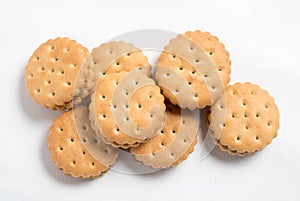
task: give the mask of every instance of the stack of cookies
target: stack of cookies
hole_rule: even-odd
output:
[[[92,178],[97,177],[106,172],[116,162],[120,149],[128,151],[139,161],[145,165],[155,168],[168,168],[177,165],[184,160],[194,151],[194,147],[197,143],[198,125],[192,111],[209,107],[208,123],[210,134],[216,145],[229,154],[243,156],[261,150],[276,137],[279,126],[279,112],[274,100],[268,93],[257,85],[249,83],[239,83],[228,85],[230,80],[231,64],[228,53],[222,43],[214,36],[207,32],[195,31],[189,31],[174,38],[166,45],[157,62],[155,77],[152,77],[152,67],[141,49],[123,41],[104,43],[93,49],[91,53],[84,47],[75,41],[68,38],[57,38],[53,40],[49,40],[36,49],[27,64],[25,79],[28,92],[34,101],[45,107],[55,110],[61,110],[62,114],[51,125],[48,140],[51,156],[57,167],[73,177]]]

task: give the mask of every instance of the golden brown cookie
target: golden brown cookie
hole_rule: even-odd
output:
[[[178,107],[173,105],[170,103],[166,103],[167,108],[166,111],[167,116],[166,123],[163,129],[156,136],[152,138],[147,142],[137,147],[130,148],[130,151],[138,161],[141,161],[144,165],[151,166],[154,168],[167,168],[177,165],[188,157],[188,155],[192,153],[197,142],[197,138],[198,130],[197,125],[192,112],[186,110],[182,110]]]
[[[92,93],[97,85],[97,82],[103,75],[111,73],[117,73],[123,71],[127,72],[131,70],[142,66],[146,66],[150,67],[151,66],[148,62],[147,57],[143,54],[141,50],[137,48],[132,44],[121,41],[117,42],[113,41],[111,42],[102,44],[98,47],[93,49],[88,59],[84,64],[82,68],[84,69],[88,69],[88,77],[86,80],[85,88]]]
[[[160,56],[157,63],[156,78],[158,84],[162,89],[164,96],[174,104],[178,105],[183,108],[195,109],[196,108],[203,108],[212,104],[218,99],[219,95],[224,92],[224,88],[228,83],[230,79],[230,63],[229,54],[225,49],[224,45],[220,43],[217,37],[211,35],[210,33],[197,30],[193,32],[187,32],[183,35],[179,35],[175,38],[171,40],[169,44],[165,47],[164,51]]]
[[[25,77],[26,85],[29,94],[34,100],[36,102],[47,108],[63,110],[71,108],[72,104],[73,96],[77,97],[76,102],[80,102],[81,98],[79,94],[84,84],[84,80],[75,84],[82,64],[85,62],[88,56],[88,50],[74,40],[67,38],[57,38],[49,40],[41,45],[34,52],[30,58],[26,67]],[[75,94],[72,94],[74,90]]]
[[[250,154],[263,149],[267,145],[271,143],[272,139],[276,137],[279,126],[279,112],[274,100],[267,91],[262,89],[257,85],[249,83],[237,83],[227,87],[223,98],[219,99],[211,108],[211,112],[209,116],[210,128],[213,132],[212,136],[218,145],[222,150],[226,150],[231,154],[236,154],[241,155]]]
[[[152,137],[163,127],[165,118],[165,112],[164,98],[160,92],[160,88],[156,86],[154,80],[150,78],[151,72],[150,74],[151,66],[136,68],[128,72],[124,71],[113,73],[107,73],[99,80],[95,92],[92,96],[92,101],[90,105],[90,119],[95,130],[97,131],[98,135],[103,137],[106,142],[111,144],[116,147],[128,148],[133,146],[137,146],[141,143]]]
[[[59,169],[63,170],[65,174],[75,177],[89,178],[90,177],[97,177],[108,171],[109,167],[113,165],[118,155],[118,150],[109,145],[106,144],[97,137],[94,131],[91,127],[88,118],[88,108],[84,106],[79,107],[64,113],[54,120],[53,124],[50,128],[50,134],[48,138],[49,148],[53,160]]]

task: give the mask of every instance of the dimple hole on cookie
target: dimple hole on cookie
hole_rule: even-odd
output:
[[[138,85],[138,81],[137,82],[136,80],[135,85]]]
[[[235,90],[231,90],[231,94],[234,95],[238,94],[237,93]]]
[[[44,71],[45,69],[42,65],[39,69],[40,71]]]
[[[226,126],[225,122],[224,124],[223,122],[222,127],[225,128]]]
[[[85,144],[86,142],[88,141],[84,138],[82,139]]]
[[[190,48],[190,50],[193,50],[194,49],[191,45]]]
[[[208,78],[208,74],[204,74],[203,76],[204,78]]]
[[[59,149],[59,151],[63,151],[63,147],[60,146]]]
[[[127,56],[130,56],[132,54],[128,53]]]
[[[34,76],[34,74],[32,72],[29,76],[29,78],[33,78]]]
[[[248,130],[249,128],[247,124],[245,127],[245,130]]]
[[[63,70],[59,72],[61,73],[59,74],[64,75],[65,72]]]
[[[82,130],[87,130],[87,126],[85,125],[84,124],[82,128],[84,129]]]
[[[55,57],[57,58],[53,58],[53,59],[55,62],[59,61],[59,58]]]
[[[235,114],[233,112],[231,116],[233,118],[235,118]]]
[[[41,90],[39,89],[40,88],[36,89],[36,92],[37,94],[40,93]]]
[[[90,164],[93,166],[95,166],[95,163],[93,162]]]
[[[260,116],[259,112],[258,114],[257,112],[255,116],[257,117],[255,118],[257,118],[261,117]]]
[[[176,55],[172,55],[172,58],[175,59],[176,57]]]
[[[75,159],[74,161],[73,159],[72,164],[75,165],[76,163]]]
[[[126,117],[125,120],[128,121],[129,121],[129,117]]]
[[[187,143],[187,140],[185,139],[182,140],[184,141],[182,142]]]
[[[164,134],[164,131],[163,130],[159,131],[162,133],[160,134]]]
[[[140,104],[138,104],[138,108],[141,108],[143,106]]]
[[[199,63],[200,61],[201,60],[197,59],[196,58],[195,63]]]
[[[268,109],[269,108],[268,104],[265,104],[265,109]]]
[[[154,115],[150,114],[150,118],[153,118],[153,116]]]
[[[152,156],[155,156],[155,154],[156,153],[152,152]]]
[[[172,158],[174,155],[174,153],[169,154],[171,155]]]
[[[47,80],[46,79],[45,84],[50,85],[51,84],[51,80]]]
[[[166,145],[162,142],[161,141],[161,146],[165,146]]]
[[[198,94],[194,94],[194,97],[197,98],[198,96]]]
[[[36,56],[35,59],[37,61],[40,59],[39,56]]]
[[[100,141],[98,139],[94,139],[94,143],[96,144]]]
[[[221,68],[219,68],[218,71],[221,72],[224,70]]]
[[[61,133],[62,132],[65,130],[62,128],[59,129]]]
[[[168,73],[165,74],[167,77],[171,75]]]
[[[193,84],[191,83],[193,82],[188,82],[189,85]]]
[[[119,128],[116,128],[116,132],[119,133],[120,132]]]
[[[248,114],[246,113],[244,113],[244,118],[248,118]]]
[[[53,68],[49,70],[49,73],[54,73],[55,71]]]
[[[76,64],[70,64],[71,67],[76,67],[78,65]]]
[[[67,86],[71,86],[71,82],[67,81],[66,84]]]
[[[246,106],[247,105],[245,100],[243,100],[242,103],[243,106]]]
[[[180,66],[179,69],[181,72],[183,69],[183,67]]]
[[[125,106],[125,108],[128,108],[129,107],[126,103]]]
[[[180,91],[177,89],[174,91],[177,93]]]
[[[108,150],[106,149],[103,150],[105,151],[103,152],[108,153]]]
[[[74,140],[73,138],[72,138],[70,138],[70,142],[72,142],[73,144]]]
[[[172,133],[175,134],[177,132],[174,130],[172,130]]]
[[[259,136],[258,135],[254,138],[257,140],[259,140]]]
[[[151,93],[149,96],[149,99],[153,98],[152,97]]]
[[[101,96],[103,100],[104,99],[107,97],[104,95]]]
[[[84,151],[82,151],[82,154],[85,155],[87,153]]]
[[[237,135],[236,140],[239,141],[240,139],[239,135],[238,137]]]
[[[273,124],[269,121],[267,123],[268,128],[269,127]]]
[[[128,92],[126,90],[125,95],[128,96]]]
[[[196,72],[197,71],[192,71],[191,73],[193,76]]]
[[[252,91],[250,91],[250,95],[254,96],[254,92]]]
[[[116,66],[119,66],[121,64],[118,62],[116,62]]]
[[[105,113],[104,115],[103,113],[102,118],[105,119],[106,117]]]
[[[56,95],[55,92],[51,92],[50,95],[53,97]]]
[[[112,107],[116,109],[118,107],[116,105],[112,105],[114,106]]]
[[[222,110],[223,109],[223,105],[219,105],[219,108]]]
[[[51,46],[51,50],[54,50],[55,48],[55,46]]]
[[[185,124],[185,120],[182,120],[182,124]]]

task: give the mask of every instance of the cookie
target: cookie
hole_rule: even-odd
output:
[[[211,108],[211,111],[209,115],[210,128],[213,138],[222,151],[227,151],[231,154],[243,155],[247,154],[251,154],[257,151],[263,150],[265,146],[271,143],[272,139],[276,137],[279,126],[279,111],[273,99],[266,90],[264,90],[257,85],[248,82],[246,83],[237,83],[227,87],[224,96],[217,101]]]
[[[118,154],[118,150],[109,145],[106,144],[97,137],[94,131],[91,127],[88,118],[88,108],[85,106],[81,106],[72,110],[62,113],[59,117],[54,120],[53,124],[50,128],[50,133],[48,137],[48,141],[49,145],[48,148],[54,161],[59,169],[63,170],[65,174],[84,178],[97,177],[106,172],[114,164]]]
[[[147,57],[143,54],[141,50],[137,48],[132,44],[121,41],[117,42],[113,41],[111,42],[102,44],[98,47],[93,49],[87,60],[82,67],[84,70],[88,69],[88,78],[86,79],[86,83],[85,88],[92,93],[97,85],[97,81],[104,75],[110,73],[117,73],[123,71],[129,72],[131,70],[143,66],[152,66],[148,62]]]
[[[166,103],[167,108],[166,111],[167,117],[165,125],[163,129],[159,133],[159,134],[152,138],[147,142],[137,147],[130,148],[130,152],[134,155],[135,159],[142,162],[144,165],[151,166],[154,168],[167,168],[177,165],[188,157],[188,155],[192,153],[197,142],[197,138],[198,130],[196,121],[191,111],[182,109],[169,103]]]
[[[212,105],[224,91],[225,86],[227,85],[230,79],[230,67],[231,63],[229,58],[229,54],[225,49],[224,45],[214,36],[207,32],[197,31],[191,32],[187,32],[183,35],[181,34],[174,38],[170,42],[165,48],[158,60],[156,68],[156,79],[158,84],[162,89],[164,96],[172,102],[173,104],[178,105],[182,108],[188,108],[192,110],[198,108],[202,109],[204,107]]]
[[[57,38],[49,40],[38,47],[30,58],[26,67],[25,77],[26,87],[31,98],[36,102],[45,107],[55,110],[64,110],[72,107],[72,101],[74,95],[77,104],[82,100],[80,94],[85,82],[83,81],[76,83],[76,80],[82,64],[85,62],[88,57],[88,50],[74,40],[67,38]],[[82,73],[86,75],[88,73]]]
[[[154,136],[157,132],[163,128],[165,117],[165,112],[164,98],[160,92],[160,88],[155,84],[154,80],[150,78],[151,74],[151,66],[142,67],[136,68],[128,72],[124,71],[104,74],[98,82],[95,92],[92,96],[92,101],[90,105],[90,113],[89,117],[95,130],[106,142],[111,144],[115,147],[121,147],[125,149],[136,146]]]

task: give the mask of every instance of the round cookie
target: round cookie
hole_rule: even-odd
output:
[[[85,89],[91,92],[93,92],[96,86],[98,81],[103,75],[111,73],[117,73],[123,71],[127,72],[131,70],[142,66],[146,66],[151,67],[146,56],[142,52],[141,50],[137,48],[132,44],[121,41],[117,42],[113,41],[111,42],[102,44],[98,47],[93,49],[87,61],[83,65],[81,69],[88,70],[88,77],[85,84]]]
[[[160,94],[160,89],[150,77],[151,73],[150,74],[151,66],[146,67],[141,67],[134,69],[129,72],[124,71],[113,73],[107,73],[99,80],[95,92],[92,96],[92,101],[90,105],[90,119],[94,128],[97,132],[107,143],[111,144],[115,147],[121,147],[125,149],[131,147],[136,146],[154,136],[159,130],[163,128],[165,117],[165,112],[164,97]]]
[[[279,126],[279,112],[274,100],[267,91],[262,89],[257,85],[249,83],[237,83],[227,87],[223,98],[221,98],[211,107],[211,111],[209,115],[209,119],[210,123],[209,127],[213,134],[212,135],[217,144],[223,151],[227,151],[231,154],[243,155],[250,154],[263,149],[267,145],[271,143],[272,139],[276,137]]]
[[[25,77],[26,87],[30,96],[38,103],[45,107],[55,110],[63,110],[72,108],[72,104],[73,96],[77,97],[76,102],[77,104],[82,100],[79,94],[84,86],[84,82],[82,81],[77,83],[76,80],[80,70],[81,66],[86,60],[88,56],[88,50],[74,40],[67,38],[57,38],[49,40],[38,47],[30,58],[26,67]]]
[[[191,111],[183,110],[178,107],[173,105],[170,103],[166,103],[166,111],[167,117],[165,125],[163,129],[156,136],[152,138],[147,142],[137,147],[130,148],[130,151],[138,161],[141,161],[144,165],[151,166],[154,168],[167,168],[177,165],[188,157],[188,155],[192,153],[197,142],[197,137],[198,131],[196,121]]]
[[[182,108],[188,108],[192,110],[196,108],[203,108],[212,105],[224,91],[225,86],[227,85],[230,79],[230,67],[231,63],[229,58],[229,54],[225,49],[224,45],[220,43],[217,37],[210,34],[211,33],[198,31],[187,32],[183,35],[179,35],[175,38],[171,40],[169,44],[165,47],[164,51],[160,56],[157,63],[156,72],[156,79],[163,92],[164,96],[172,102],[173,104],[178,105]]]
[[[75,177],[89,178],[90,177],[97,177],[108,171],[109,167],[114,164],[118,154],[118,150],[109,145],[106,144],[97,137],[94,131],[91,127],[88,118],[88,108],[84,106],[81,106],[72,110],[62,113],[59,117],[54,120],[53,124],[50,128],[50,133],[48,137],[48,141],[49,145],[48,148],[54,161],[59,169],[63,170],[65,174]]]

